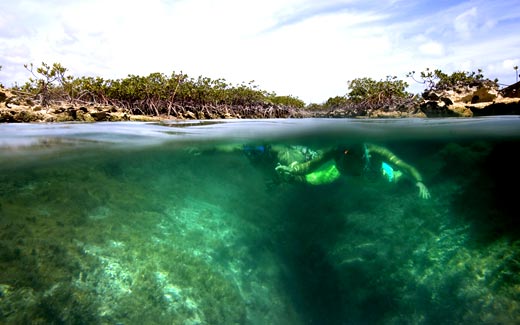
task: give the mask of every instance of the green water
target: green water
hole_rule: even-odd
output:
[[[520,133],[518,117],[506,119],[396,122],[271,121],[197,125],[113,124],[88,125],[0,126],[3,136],[0,158],[0,324],[446,324],[511,324],[520,322],[520,241],[518,204]],[[220,150],[231,147],[303,146],[315,150],[342,143],[363,143],[367,140],[383,145],[420,171],[432,197],[421,199],[413,182],[404,181],[394,184],[376,174],[357,177],[343,176],[330,184],[320,185],[286,182],[275,172],[276,158],[259,150]]]

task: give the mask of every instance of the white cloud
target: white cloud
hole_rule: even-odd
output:
[[[502,68],[507,69],[513,69],[513,67],[518,66],[520,61],[520,59],[507,59],[502,62]]]
[[[454,26],[455,30],[459,35],[461,37],[466,39],[471,37],[473,32],[476,28],[477,8],[473,7],[457,16],[454,20]]]
[[[441,43],[434,41],[429,41],[424,43],[419,46],[419,50],[422,54],[434,56],[440,56],[444,54],[444,47]]]
[[[505,75],[511,77],[503,81],[507,84],[511,84],[518,81],[519,79],[520,70],[515,70],[514,67],[516,67],[520,66],[520,57],[516,59],[507,59],[503,61],[501,65],[497,65],[496,67],[493,67],[493,71],[496,71],[497,74]]]
[[[519,29],[520,11],[512,0],[491,4],[483,0],[477,0],[443,8],[420,8],[414,3],[399,1],[328,0],[319,2],[307,0],[219,0],[135,0],[23,1],[5,0],[0,5],[0,78],[1,82],[8,85],[15,81],[24,82],[28,76],[22,63],[60,62],[76,76],[95,75],[107,78],[120,78],[130,74],[145,75],[152,72],[182,71],[195,78],[200,75],[216,78],[222,77],[235,84],[254,79],[261,89],[284,95],[291,94],[309,102],[324,102],[329,97],[345,94],[347,81],[360,77],[382,79],[387,75],[395,75],[404,79],[407,72],[426,68],[457,69],[462,66],[470,69],[487,68],[510,79],[515,76],[501,66],[504,59],[516,60],[520,41],[515,30]]]

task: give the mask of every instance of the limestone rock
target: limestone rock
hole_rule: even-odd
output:
[[[515,115],[520,114],[519,108],[520,100],[519,96],[515,99],[507,97],[505,95],[513,97],[519,95],[519,90],[520,86],[510,87],[500,90],[494,85],[484,83],[470,87],[463,87],[437,92],[431,90],[425,91],[422,95],[423,101],[420,105],[420,109],[429,117],[465,117],[495,115]]]

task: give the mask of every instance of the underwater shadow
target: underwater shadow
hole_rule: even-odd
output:
[[[280,213],[280,217],[283,224],[279,233],[274,234],[273,249],[279,257],[284,262],[285,276],[284,282],[286,291],[290,297],[295,308],[309,324],[343,324],[343,301],[340,275],[329,258],[329,249],[341,233],[345,223],[341,216],[339,203],[341,192],[337,187],[343,184],[339,183],[316,187],[305,185],[298,185],[291,188],[285,196],[285,204]]]

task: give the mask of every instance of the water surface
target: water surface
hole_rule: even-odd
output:
[[[520,249],[518,217],[518,161],[514,158],[520,149],[520,120],[518,116],[463,119],[408,119],[392,120],[306,119],[203,121],[178,123],[0,124],[0,322],[8,324],[450,324],[511,324],[520,321]],[[305,148],[312,151],[339,146],[348,147],[371,142],[385,147],[419,170],[432,198],[420,199],[414,182],[404,180],[394,184],[376,172],[358,177],[343,175],[332,183],[320,185],[287,182],[274,170],[278,162],[268,148]]]

